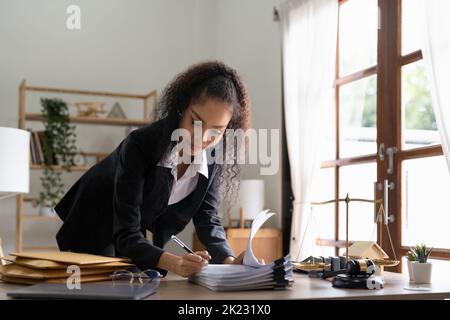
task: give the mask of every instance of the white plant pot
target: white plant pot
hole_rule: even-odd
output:
[[[414,282],[415,281],[414,278],[414,274],[413,270],[412,263],[411,261],[407,260],[407,265],[409,277],[410,282]]]
[[[412,267],[414,278],[414,282],[417,283],[431,283],[432,268],[432,264],[429,262],[425,263],[421,263],[416,261],[412,263]]]
[[[56,214],[56,210],[55,212],[54,208],[45,206],[40,206],[39,210],[39,214],[42,216],[55,216]]]

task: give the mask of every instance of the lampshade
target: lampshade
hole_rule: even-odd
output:
[[[19,193],[29,193],[29,172],[30,140],[30,135],[29,131],[13,128],[0,127],[0,199]]]
[[[238,203],[238,211],[241,207],[243,210],[243,215],[245,220],[253,220],[260,212],[264,210],[264,180],[254,179],[247,179],[241,181],[239,190]]]

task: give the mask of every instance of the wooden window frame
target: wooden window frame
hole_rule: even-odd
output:
[[[402,215],[402,162],[405,160],[443,155],[442,145],[434,145],[404,150],[402,149],[401,78],[402,67],[423,59],[421,50],[402,55],[402,49],[401,10],[402,0],[378,0],[379,16],[380,25],[378,30],[377,53],[377,65],[340,77],[339,72],[339,16],[338,20],[338,31],[336,47],[335,76],[334,86],[335,90],[335,112],[336,116],[335,123],[336,127],[335,134],[336,151],[334,160],[324,161],[320,168],[334,168],[335,174],[335,198],[339,198],[339,169],[344,166],[377,162],[377,181],[382,181],[386,179],[395,183],[395,189],[389,192],[389,207],[395,216],[395,221],[388,225],[394,245],[395,254],[398,258],[405,255],[409,248],[401,245]],[[398,151],[394,157],[395,169],[392,175],[387,174],[388,161],[381,161],[377,154],[373,154],[344,158],[340,158],[340,151],[339,95],[341,86],[373,75],[377,75],[377,151],[382,143],[387,147],[395,146]],[[336,256],[343,242],[339,238],[339,203],[335,204],[335,240],[326,240],[327,245],[334,246]],[[431,256],[437,259],[450,260],[450,249],[443,249],[435,248]],[[377,240],[383,244],[383,248],[390,257],[394,256],[389,244],[387,233],[383,231],[383,238]],[[401,272],[401,265],[390,269],[397,272]],[[377,198],[382,198],[382,191],[377,191]],[[339,0],[339,6],[348,1],[349,0]]]

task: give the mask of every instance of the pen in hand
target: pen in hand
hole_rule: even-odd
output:
[[[174,235],[173,236],[172,234],[171,239],[175,242],[185,250],[190,253],[195,254],[191,249],[182,242],[179,238]]]
[[[174,234],[173,236],[172,234],[171,239],[186,251],[189,253],[199,256],[200,256],[204,259],[208,261],[210,258],[209,256],[209,259],[204,257],[203,256],[196,253],[191,249],[177,237]]]

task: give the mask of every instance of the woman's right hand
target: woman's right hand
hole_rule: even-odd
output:
[[[189,253],[181,256],[175,268],[174,272],[179,275],[185,277],[189,277],[201,271],[208,263],[208,258],[209,254],[203,254],[203,252],[196,252],[196,254]]]

